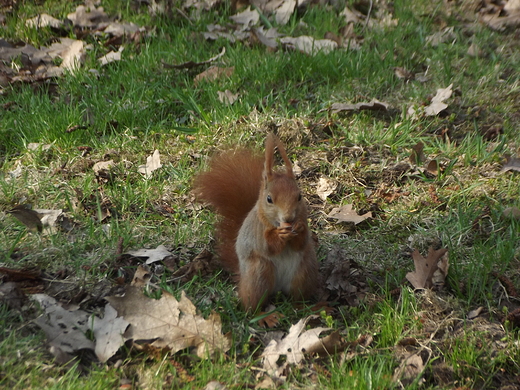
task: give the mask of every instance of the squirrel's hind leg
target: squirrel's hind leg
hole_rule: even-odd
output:
[[[241,301],[245,309],[255,311],[259,310],[263,304],[273,292],[275,281],[275,268],[272,262],[257,254],[252,254],[245,264],[247,264],[247,269],[241,269],[238,287],[238,293]]]

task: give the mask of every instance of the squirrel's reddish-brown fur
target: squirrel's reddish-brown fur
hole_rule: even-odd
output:
[[[238,232],[245,218],[257,201],[262,179],[262,174],[264,167],[264,156],[254,153],[250,150],[243,149],[216,154],[210,161],[211,170],[198,175],[193,184],[194,191],[197,198],[209,204],[218,215],[222,216],[215,229],[215,236],[217,243],[217,251],[226,270],[234,274],[239,274],[239,264],[235,248],[235,244]]]
[[[294,297],[307,299],[317,290],[318,268],[314,246],[307,224],[307,209],[295,179],[290,161],[282,144],[276,136],[269,134],[266,140],[265,157],[246,149],[242,149],[220,153],[210,160],[209,170],[197,176],[194,182],[194,191],[197,197],[211,206],[221,218],[216,228],[217,251],[225,268],[231,272],[239,275],[239,284],[238,293],[243,305],[248,309],[255,309],[271,294],[280,290]],[[284,162],[285,171],[275,171],[274,157],[276,147]]]

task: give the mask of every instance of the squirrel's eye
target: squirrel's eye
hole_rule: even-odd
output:
[[[298,201],[301,201],[302,197],[301,192],[298,197]]]
[[[268,195],[267,198],[267,202],[271,204],[273,203],[273,201],[270,195]]]

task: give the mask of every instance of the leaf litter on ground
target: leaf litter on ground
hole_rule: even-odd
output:
[[[41,305],[44,313],[34,321],[46,333],[52,354],[58,357],[67,356],[70,360],[75,358],[81,350],[93,350],[99,362],[105,362],[117,353],[121,346],[128,341],[141,348],[147,346],[152,349],[166,349],[174,353],[187,348],[193,348],[199,358],[209,358],[218,352],[225,353],[230,349],[230,339],[222,333],[220,316],[214,312],[206,320],[198,314],[196,308],[182,291],[180,301],[176,299],[164,290],[160,299],[154,299],[145,295],[139,286],[147,285],[147,281],[139,282],[136,277],[133,285],[126,286],[124,296],[109,296],[104,298],[109,302],[105,307],[102,317],[80,309],[75,305],[64,305],[45,294],[36,294],[31,297]],[[90,331],[94,337],[87,337]],[[68,360],[59,363],[66,364]]]
[[[339,286],[340,284],[338,280],[328,280],[330,286]],[[349,286],[347,285],[341,284],[342,288],[347,288],[348,290]],[[344,273],[345,271],[345,276],[348,272],[348,267],[343,267],[345,268]],[[434,276],[432,276],[432,283],[434,280]],[[411,377],[413,378],[413,374]],[[419,364],[415,365],[418,366],[418,365]],[[426,361],[425,364],[427,363]],[[441,102],[442,104],[442,101]]]
[[[321,333],[331,330],[331,328],[319,327],[306,330],[305,327],[311,317],[306,317],[290,327],[288,334],[282,338],[272,339],[261,354],[263,367],[269,375],[278,378],[282,378],[286,375],[285,372],[290,364],[297,364],[301,362],[305,356],[311,356],[314,354],[325,354],[330,355],[336,353],[344,343],[342,341],[338,331],[336,331],[322,338],[319,337]],[[286,360],[281,363],[279,361],[281,356],[285,356]]]
[[[174,353],[187,348],[194,348],[196,355],[201,358],[209,358],[217,352],[226,353],[231,346],[229,338],[222,334],[220,317],[217,313],[213,313],[206,319],[197,314],[196,308],[183,291],[180,300],[175,299],[172,295],[164,291],[160,299],[155,299],[145,296],[141,290],[132,286],[127,286],[124,296],[114,296],[106,297],[107,301],[116,309],[118,314],[131,324],[124,336],[125,340],[131,340],[135,343],[142,343],[146,341],[151,348],[160,349],[166,348]]]
[[[78,6],[74,12],[68,14],[65,22],[45,13],[26,20],[26,26],[38,29],[49,27],[56,29],[62,36],[59,40],[46,47],[37,48],[27,43],[13,45],[0,37],[0,60],[12,65],[3,67],[3,75],[9,83],[22,82],[31,83],[61,76],[66,72],[73,73],[83,65],[86,55],[86,50],[92,49],[92,44],[88,45],[80,39],[69,39],[69,31],[63,27],[69,23],[76,27],[85,29],[94,36],[108,35],[111,39],[112,46],[120,44],[123,37],[136,41],[138,35],[143,33],[145,29],[133,23],[117,22],[113,21],[114,17],[110,17],[104,11],[102,6],[97,8],[87,0],[87,4]],[[121,53],[124,47],[120,46],[118,50],[113,50],[97,59],[102,66],[112,62],[121,60]],[[16,58],[21,58],[23,67],[17,67],[13,65]],[[57,59],[61,60],[60,66],[54,65]],[[82,36],[86,35],[83,31]]]

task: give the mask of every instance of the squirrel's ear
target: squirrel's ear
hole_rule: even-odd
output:
[[[280,155],[284,161],[286,170],[286,174],[292,177],[294,177],[294,175],[291,162],[287,155],[284,147],[280,140],[276,137],[275,139],[276,145],[280,154]]]
[[[270,180],[273,174],[274,156],[275,141],[273,133],[268,133],[266,140],[265,147],[265,151],[264,174],[264,179],[266,182]]]

